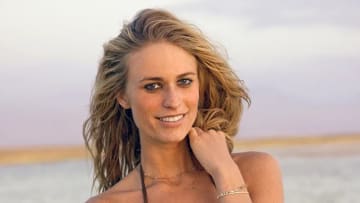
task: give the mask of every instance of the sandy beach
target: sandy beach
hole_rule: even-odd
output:
[[[347,135],[322,136],[306,137],[295,137],[279,138],[269,139],[247,140],[236,141],[234,146],[236,151],[263,151],[282,157],[331,157],[354,156],[360,156],[360,134],[351,134]]]
[[[360,134],[351,134],[347,135],[319,136],[310,137],[308,136],[298,137],[270,138],[264,139],[254,139],[234,140],[234,151],[247,151],[256,150],[265,151],[282,156],[331,156],[360,155]],[[0,165],[26,164],[50,162],[69,160],[84,159],[89,156],[84,146],[38,146],[40,147],[17,148],[0,149]]]
[[[0,165],[26,164],[50,162],[62,161],[67,160],[82,159],[87,158],[88,154],[86,150],[83,146],[41,146],[39,147],[16,148],[0,149]]]

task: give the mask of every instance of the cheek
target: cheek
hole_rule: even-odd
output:
[[[187,96],[189,105],[191,105],[192,108],[196,108],[196,109],[198,108],[199,98],[199,91],[197,86],[193,88],[192,91],[191,90]]]
[[[194,108],[198,108],[199,98],[199,94],[196,94],[192,95],[192,98],[190,102],[191,102],[194,107]]]
[[[199,88],[199,83],[197,82],[195,87],[193,91],[193,95],[194,101],[198,106],[200,95],[200,88],[199,90],[200,86]]]
[[[132,111],[132,115],[136,126],[140,129],[142,125],[143,126],[148,122],[149,118],[149,116],[148,116],[151,112],[151,106],[150,102],[143,102],[147,100],[144,99],[137,99],[137,101],[132,103],[131,103],[130,107]]]
[[[131,108],[134,115],[134,119],[136,117],[143,118],[145,115],[150,114],[155,111],[158,106],[158,100],[154,95],[142,94],[137,94],[137,96],[132,98],[131,99],[130,108]]]

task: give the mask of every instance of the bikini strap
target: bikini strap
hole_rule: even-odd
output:
[[[147,193],[144,180],[144,173],[141,162],[140,165],[140,172],[141,184],[143,197],[144,203],[148,203]]]

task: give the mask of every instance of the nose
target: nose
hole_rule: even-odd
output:
[[[166,108],[176,108],[180,106],[181,102],[181,96],[179,90],[176,90],[176,88],[170,87],[169,87],[164,91],[163,106]]]

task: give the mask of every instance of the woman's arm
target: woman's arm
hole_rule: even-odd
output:
[[[203,167],[213,178],[218,194],[219,202],[226,203],[283,203],[283,198],[282,185],[280,171],[277,163],[269,154],[253,152],[239,154],[232,157],[227,148],[225,140],[224,132],[212,130],[205,132],[198,128],[194,128],[189,132],[190,144],[195,156]]]
[[[194,128],[189,132],[190,145],[197,159],[204,168],[213,178],[217,191],[219,202],[226,203],[251,203],[251,200],[241,173],[237,165],[232,158],[228,150],[225,139],[225,135],[223,132],[219,131],[210,130],[206,132],[198,128]]]

